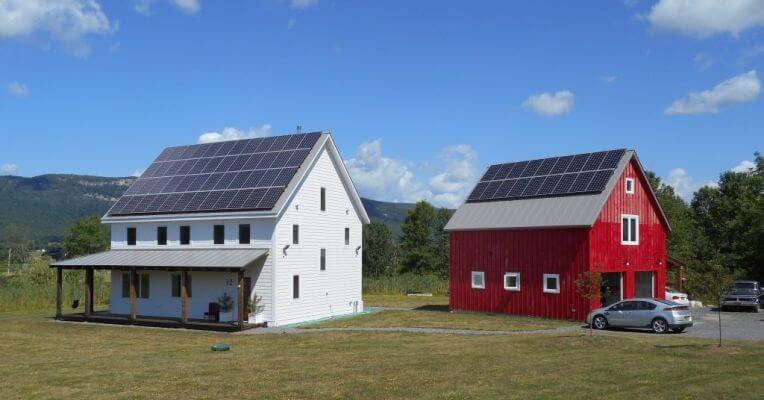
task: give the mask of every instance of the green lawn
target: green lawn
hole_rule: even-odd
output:
[[[563,326],[576,326],[572,322],[494,314],[488,314],[465,312],[448,312],[446,307],[440,305],[440,308],[430,307],[436,310],[393,310],[376,312],[359,316],[329,320],[302,326],[306,328],[344,328],[355,327],[368,328],[391,327],[442,328],[449,329],[486,330],[516,331],[550,329]]]
[[[652,335],[601,335],[590,338],[579,333],[538,335],[484,336],[383,333],[318,332],[280,335],[243,335],[52,322],[48,313],[0,313],[0,399],[35,398],[135,398],[139,399],[244,398],[410,398],[433,399],[572,398],[613,397],[634,399],[647,398],[749,399],[764,391],[764,344],[737,342],[720,349],[711,341]],[[232,351],[213,354],[208,346],[219,341],[232,345]]]
[[[365,307],[383,307],[406,308],[414,308],[426,306],[446,306],[449,304],[449,300],[447,296],[436,296],[426,297],[395,295],[372,294],[364,294],[363,298]]]

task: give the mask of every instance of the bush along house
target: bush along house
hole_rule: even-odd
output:
[[[634,150],[614,150],[493,165],[488,168],[465,202],[455,213],[446,227],[450,237],[450,308],[457,310],[470,310],[564,319],[583,320],[591,309],[630,297],[663,298],[666,278],[666,237],[670,226],[647,180],[639,160]],[[589,301],[577,294],[576,280],[589,269],[602,273],[601,299]]]
[[[166,148],[101,219],[111,227],[111,250],[52,264],[58,271],[57,319],[230,330],[244,329],[251,322],[275,326],[359,312],[363,309],[361,288],[362,226],[369,220],[330,134],[315,132]],[[86,270],[85,313],[63,314],[61,300],[62,274],[69,269]],[[93,312],[93,271],[97,269],[111,270],[111,298],[108,311]]]

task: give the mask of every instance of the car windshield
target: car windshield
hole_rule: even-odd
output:
[[[732,291],[735,293],[751,294],[755,292],[756,290],[756,283],[752,282],[736,282],[734,283],[733,284]]]

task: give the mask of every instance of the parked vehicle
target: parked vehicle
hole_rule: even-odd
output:
[[[723,311],[733,309],[745,309],[757,312],[761,305],[762,288],[758,282],[754,281],[734,281],[730,292],[722,299],[720,307]]]
[[[642,298],[635,298],[621,301],[610,306],[593,310],[588,314],[586,322],[596,329],[605,329],[612,327],[649,328],[656,333],[662,334],[670,330],[678,333],[693,325],[692,317],[689,306],[680,304],[669,300]]]
[[[669,286],[665,286],[665,299],[672,301],[676,303],[689,306],[690,302],[686,293],[683,293]]]

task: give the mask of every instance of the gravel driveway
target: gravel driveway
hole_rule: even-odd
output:
[[[750,312],[722,312],[722,335],[724,339],[737,340],[764,340],[764,309],[758,313]],[[685,335],[694,337],[709,338],[718,338],[718,327],[717,312],[704,307],[701,311],[693,310],[694,326],[687,329]]]

